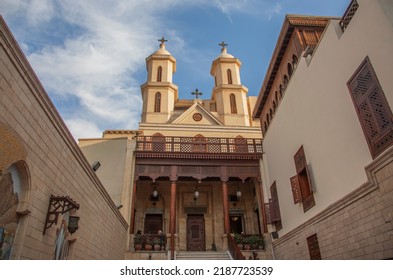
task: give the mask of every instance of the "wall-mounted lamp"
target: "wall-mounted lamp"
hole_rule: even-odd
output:
[[[59,214],[63,214],[70,211],[74,209],[77,210],[79,209],[79,205],[68,196],[55,196],[51,195],[50,197],[48,209],[45,222],[43,233],[44,236],[47,229],[49,229],[53,224],[57,224]],[[75,216],[69,216],[69,230],[71,234],[75,232],[78,228],[79,217]],[[71,225],[71,231],[70,229],[70,223]]]
[[[158,183],[153,183],[153,193],[152,194],[153,198],[157,198],[158,197],[157,184]]]
[[[236,195],[238,200],[240,200],[242,194],[238,185]]]
[[[199,192],[197,188],[197,186],[194,192],[194,201],[196,201],[199,197]]]
[[[101,165],[99,161],[97,161],[93,163],[92,168],[95,173],[99,168]]]
[[[78,225],[80,217],[76,216],[71,216],[70,214],[69,219],[68,226],[68,230],[71,234],[75,233],[78,228],[79,228]]]

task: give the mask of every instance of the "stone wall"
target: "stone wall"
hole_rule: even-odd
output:
[[[71,259],[124,259],[128,225],[105,190],[83,155],[22,52],[2,18],[0,17],[0,170],[0,174],[6,174],[11,167],[19,171],[21,189],[18,206],[16,212],[20,217],[13,243],[10,259],[54,259],[57,236],[62,228],[67,231],[67,214],[59,216],[57,224],[52,225],[43,236],[44,225],[51,195],[60,196],[69,196],[81,206],[75,214],[80,217],[79,228],[73,235],[66,232],[65,240],[70,252],[62,256]]]
[[[276,259],[310,259],[307,242],[307,238],[313,234],[317,234],[322,259],[393,259],[393,146],[390,149],[365,168],[369,181],[342,199],[333,204],[310,220],[273,242],[274,253]]]

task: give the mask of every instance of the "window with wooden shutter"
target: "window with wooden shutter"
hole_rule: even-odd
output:
[[[315,234],[307,238],[307,242],[310,256],[311,261],[312,260],[320,260],[322,259],[321,256],[317,234]]]
[[[291,187],[295,204],[302,202],[303,204],[303,208],[304,212],[305,212],[312,208],[315,204],[313,193],[313,189],[307,165],[307,162],[303,146],[302,145],[297,152],[294,157],[295,166],[297,175],[291,178],[290,179],[291,183]]]
[[[236,98],[235,94],[230,94],[230,102],[231,114],[237,114]]]
[[[157,72],[157,82],[161,82],[162,80],[162,68],[163,67],[159,66]]]
[[[268,203],[265,203],[265,207],[267,219],[267,223],[275,225],[275,227],[277,231],[283,228],[282,227],[281,217],[278,198],[278,194],[276,185],[275,181],[270,188],[271,196],[271,198]]]
[[[159,92],[158,91],[155,95],[154,111],[155,112],[160,112],[161,110],[161,93]]]
[[[295,204],[300,203],[302,202],[302,198],[301,194],[300,185],[298,180],[298,176],[296,175],[290,178],[291,185],[291,188],[293,196],[294,202]]]
[[[348,87],[368,144],[372,157],[375,158],[393,144],[393,117],[391,109],[387,101],[384,93],[379,83],[375,72],[368,57],[366,58],[355,73],[347,83]]]

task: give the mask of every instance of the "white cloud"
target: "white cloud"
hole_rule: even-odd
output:
[[[22,42],[23,49],[28,51],[28,58],[52,98],[59,98],[63,101],[69,97],[78,101],[73,106],[62,103],[68,109],[62,115],[75,138],[88,137],[100,137],[103,129],[137,129],[140,113],[142,107],[139,86],[135,74],[144,69],[145,58],[157,47],[152,44],[162,35],[156,32],[165,32],[170,35],[174,51],[180,54],[191,51],[175,30],[166,30],[164,11],[188,6],[207,5],[218,9],[230,18],[233,12],[246,12],[250,7],[250,1],[227,0],[197,0],[193,1],[171,0],[152,0],[138,1],[122,0],[112,1],[98,0],[94,1],[54,0],[2,0],[0,7],[6,14],[26,19],[30,28],[29,33],[30,38],[44,36],[44,47],[32,48],[27,40]],[[62,42],[51,42],[49,32],[59,32],[56,38],[64,38]],[[60,30],[50,28],[52,24],[59,24]]]

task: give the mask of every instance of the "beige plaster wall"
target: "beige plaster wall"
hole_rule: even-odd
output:
[[[126,243],[128,226],[80,150],[20,49],[1,18],[0,19],[0,118],[1,127],[6,127],[14,138],[18,138],[26,153],[23,162],[18,164],[24,166],[26,182],[23,191],[24,200],[18,207],[21,215],[12,253],[12,259],[53,259],[56,233],[61,224],[54,225],[43,235],[44,224],[48,208],[50,195],[61,196],[69,196],[79,204],[80,208],[76,213],[80,218],[79,229],[71,238],[77,238],[71,245],[69,259],[123,259]],[[11,159],[10,165],[18,159]]]
[[[287,88],[283,99],[264,138],[264,150],[266,154],[267,165],[266,174],[269,180],[266,184],[268,188],[276,179],[278,189],[283,227],[279,235],[283,235],[317,214],[334,202],[353,191],[367,181],[364,169],[372,160],[366,141],[346,84],[363,60],[368,55],[389,103],[393,108],[393,87],[390,70],[393,60],[391,53],[393,46],[393,37],[392,26],[377,1],[367,1],[361,0],[359,8],[345,32],[342,33],[337,21],[331,21],[309,64],[302,57]],[[302,206],[293,202],[289,178],[296,174],[293,157],[302,144],[304,147],[314,187],[314,194],[316,205],[304,214]]]

